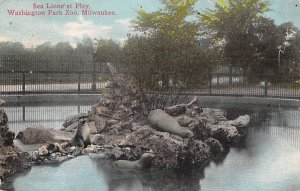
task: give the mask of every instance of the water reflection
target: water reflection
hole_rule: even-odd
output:
[[[159,191],[180,191],[184,190],[195,191],[200,191],[200,186],[199,182],[200,178],[203,178],[203,169],[187,169],[178,171],[172,170],[151,170],[153,171],[145,170],[121,170],[112,168],[112,165],[108,165],[102,162],[95,160],[97,164],[97,168],[99,172],[104,172],[104,178],[108,186],[108,191]]]
[[[82,156],[84,157],[79,157],[72,160],[64,163],[58,166],[39,166],[33,167],[29,174],[30,175],[18,177],[13,184],[13,188],[9,188],[9,190],[22,191],[41,191],[39,190],[48,191],[108,191],[107,185],[103,178],[104,176],[102,172],[96,170],[96,163],[91,160],[86,156]]]
[[[160,170],[154,171],[121,171],[113,168],[110,163],[93,157],[84,156],[64,163],[58,167],[43,166],[39,167],[33,167],[29,174],[18,178],[14,181],[12,190],[20,191],[33,190],[75,190],[96,191],[100,190],[111,191],[172,191],[181,191],[185,190],[190,191],[218,191],[222,190],[227,191],[251,191],[255,190],[266,191],[293,191],[300,190],[300,148],[299,144],[300,130],[300,110],[283,108],[258,108],[244,107],[239,109],[236,108],[232,109],[226,108],[224,111],[228,119],[233,119],[238,115],[247,113],[251,115],[253,123],[243,147],[231,149],[229,153],[224,159],[211,163],[204,169],[186,169],[183,171]]]

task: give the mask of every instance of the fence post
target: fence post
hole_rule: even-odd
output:
[[[26,86],[25,79],[25,73],[22,73],[22,94],[25,95],[25,84]]]
[[[26,115],[25,106],[23,106],[22,109],[22,120],[25,121],[26,121]]]
[[[78,76],[78,94],[80,94],[81,90],[81,74],[79,71]]]
[[[213,76],[211,75],[209,79],[209,94],[212,94],[212,84]]]
[[[266,79],[265,81],[264,92],[264,96],[267,97],[268,91],[268,83]]]
[[[92,80],[92,84],[91,88],[94,92],[96,89],[96,62],[94,59],[93,66]]]
[[[232,60],[229,68],[229,85],[233,85],[232,84],[233,70],[232,72],[233,68],[233,67]]]

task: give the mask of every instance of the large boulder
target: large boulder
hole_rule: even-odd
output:
[[[216,159],[220,157],[224,152],[224,148],[222,144],[217,140],[213,138],[210,138],[206,139],[204,143],[208,145],[210,148],[211,157],[214,159]]]
[[[237,119],[230,121],[227,122],[234,126],[239,127],[245,127],[249,124],[250,120],[250,116],[249,115],[245,115],[243,116],[239,116]]]
[[[211,129],[207,126],[203,120],[199,118],[194,118],[192,122],[188,125],[188,128],[193,132],[195,140],[196,139],[201,140],[203,141],[211,136],[211,132],[210,134]]]
[[[147,125],[140,128],[136,131],[128,135],[120,144],[121,145],[131,146],[149,149],[157,156],[153,160],[153,165],[156,167],[166,167],[173,168],[178,167],[178,158],[181,151],[184,145],[183,141],[179,141],[170,137],[170,134],[166,132],[159,132]]]
[[[167,113],[172,116],[177,116],[185,113],[186,111],[186,105],[184,104],[178,104],[180,105],[176,105],[169,107],[165,108],[166,113]]]
[[[104,145],[105,143],[105,136],[100,134],[97,134],[93,136],[91,140],[91,143],[95,145]]]
[[[160,167],[173,168],[180,168],[186,165],[201,165],[205,163],[209,159],[210,155],[210,147],[201,141],[193,139],[184,140],[180,137],[175,135],[175,136],[166,132],[161,132],[154,129],[147,125],[139,128],[134,132],[128,135],[119,145],[144,148],[151,150],[155,156],[153,160],[153,167],[160,168]]]
[[[74,130],[78,128],[79,123],[80,122],[76,121],[70,125],[66,127],[65,131],[69,132],[73,132]]]
[[[179,167],[183,167],[184,168],[188,166],[203,166],[209,161],[210,157],[210,147],[206,144],[199,140],[192,139],[186,144],[185,144],[178,158],[179,158]]]
[[[229,125],[225,123],[224,124],[220,124],[212,126],[211,129],[211,137],[216,139],[221,142],[224,146],[227,146],[234,145],[240,141],[240,135],[236,127]]]
[[[0,181],[0,185],[2,180],[3,181],[5,182],[8,177],[11,176],[28,168],[31,166],[31,159],[29,154],[27,153],[23,153],[19,148],[15,146],[13,142],[14,138],[14,133],[8,129],[7,125],[8,119],[6,114],[3,108],[2,107],[4,103],[4,102],[1,98],[0,101]]]
[[[64,127],[67,127],[74,123],[79,121],[80,119],[84,118],[88,118],[89,116],[89,114],[85,113],[79,113],[75,115],[73,115],[68,117],[63,124]]]

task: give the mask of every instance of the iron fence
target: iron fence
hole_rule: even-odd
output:
[[[36,57],[26,56],[0,56],[0,91],[2,95],[9,94],[58,94],[66,94],[77,93],[81,94],[88,93],[99,93],[105,86],[109,78],[109,73],[105,64],[101,63],[94,63],[93,60],[87,59],[83,59],[79,57],[69,57],[47,56],[40,56]]]
[[[95,63],[92,57],[82,57],[70,56],[72,57],[50,55],[46,56],[24,56],[8,55],[6,56],[0,56],[0,94],[7,95],[15,94],[19,95],[34,94],[74,94],[97,93],[101,93],[102,90],[110,80],[110,73],[106,63]],[[210,74],[211,78],[205,85],[191,87],[186,84],[182,83],[180,87],[173,87],[170,89],[185,94],[208,95],[237,96],[275,97],[284,98],[300,99],[300,80],[296,80],[285,82],[271,82],[266,79],[276,79],[281,76],[269,76],[265,77],[255,73],[256,76],[252,76],[250,81],[248,77],[244,76],[241,69],[223,66],[216,69]],[[130,70],[125,65],[118,65],[120,71]]]
[[[207,93],[214,95],[222,95],[226,96],[230,95],[237,96],[247,96],[264,97],[283,98],[300,99],[300,81],[295,80],[290,82],[271,82],[267,80],[258,81],[254,82],[250,82],[242,76],[228,75],[224,75],[220,76],[213,76]]]

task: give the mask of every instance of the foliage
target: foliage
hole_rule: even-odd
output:
[[[263,17],[262,15],[269,10],[269,2],[265,0],[228,0],[223,3],[217,3],[215,10],[207,10],[200,14],[199,19],[207,28],[211,30],[212,38],[215,43],[223,42],[224,54],[225,60],[228,60],[223,64],[242,68],[245,76],[247,76],[249,81],[258,81],[267,79],[271,81],[279,81],[286,80],[286,78],[282,78],[283,74],[291,74],[289,75],[283,75],[288,78],[293,78],[290,76],[296,71],[297,66],[290,63],[297,63],[291,52],[296,56],[297,46],[292,46],[286,47],[282,58],[282,62],[278,61],[280,47],[283,47],[284,43],[286,43],[286,31],[290,29],[296,30],[294,26],[290,23],[286,23],[280,26],[276,26],[273,20]],[[291,44],[295,44],[293,39]],[[289,61],[285,60],[287,57]]]
[[[193,88],[202,86],[208,84],[208,77],[211,68],[208,64],[207,58],[205,52],[200,48],[199,31],[199,24],[188,18],[196,14],[194,8],[196,0],[162,0],[163,8],[152,13],[148,13],[143,10],[139,10],[137,19],[134,21],[136,30],[144,35],[129,36],[128,40],[123,48],[124,60],[129,69],[131,76],[139,83],[138,85],[147,90],[171,90],[183,88]]]
[[[112,40],[106,40],[102,39],[98,41],[97,50],[96,54],[97,60],[103,63],[116,63],[119,61],[121,52],[121,48],[119,44],[118,44]]]
[[[22,55],[26,53],[27,52],[23,44],[19,42],[0,42],[0,56],[3,55]]]

